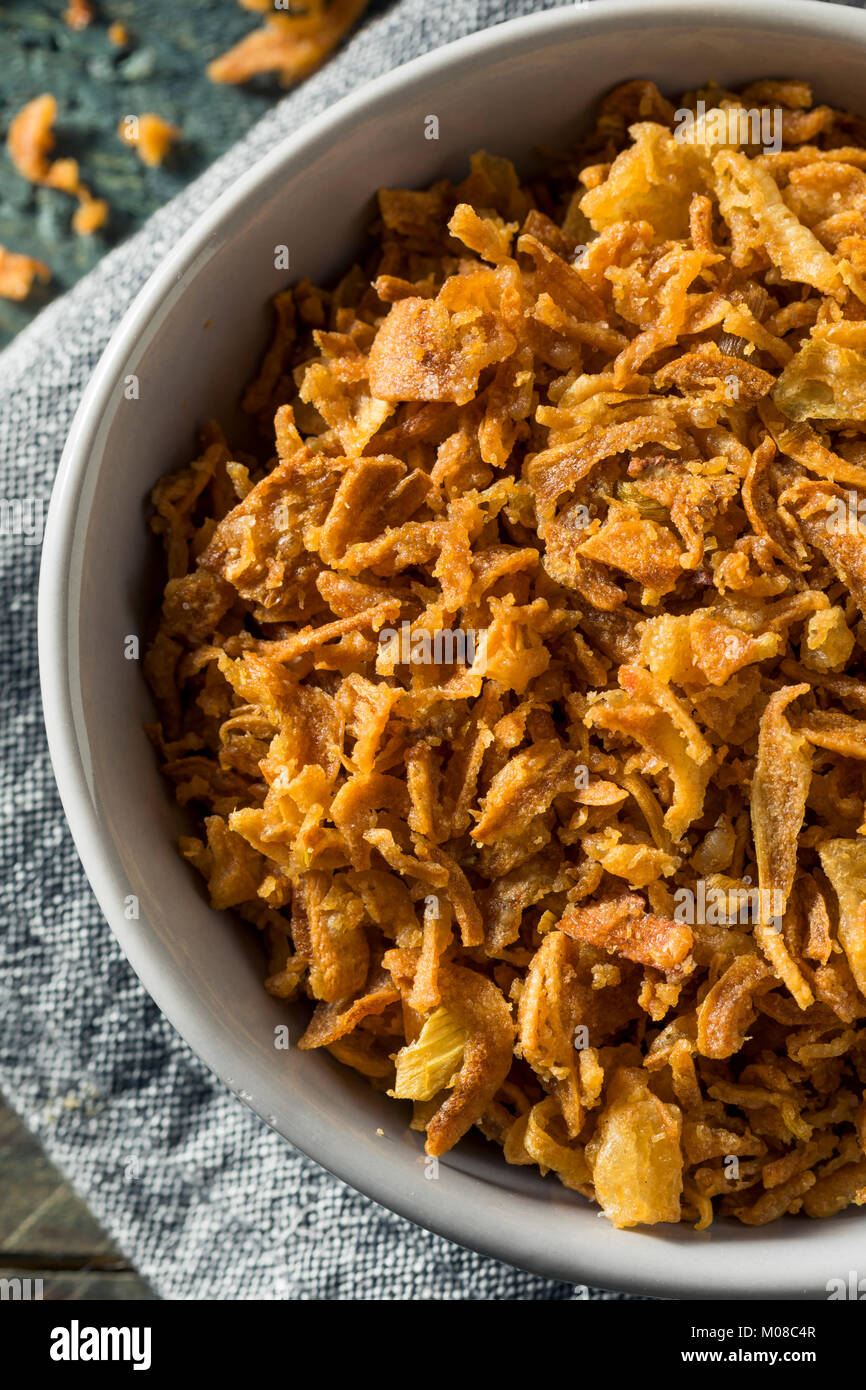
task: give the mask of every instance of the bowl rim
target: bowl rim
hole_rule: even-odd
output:
[[[772,1248],[759,1232],[736,1232],[739,1238],[714,1254],[704,1238],[689,1232],[690,1245],[675,1242],[680,1268],[671,1245],[616,1231],[607,1241],[540,1243],[531,1222],[479,1208],[475,1179],[470,1186],[455,1185],[448,1204],[431,1199],[432,1183],[416,1182],[402,1155],[384,1153],[376,1164],[342,1140],[338,1124],[326,1126],[301,1102],[289,1121],[274,1124],[267,1102],[244,1093],[260,1089],[260,1078],[245,1061],[228,1055],[219,1019],[206,1013],[187,987],[162,967],[156,934],[131,932],[120,908],[129,886],[113,858],[90,788],[86,757],[78,736],[75,701],[78,684],[78,578],[83,562],[80,534],[89,499],[85,484],[102,422],[111,409],[114,389],[157,309],[243,202],[268,189],[279,172],[313,158],[352,117],[390,100],[429,74],[495,53],[498,59],[555,38],[606,33],[627,22],[658,26],[687,24],[697,32],[711,26],[810,31],[816,38],[859,39],[866,51],[866,12],[818,0],[765,0],[759,10],[751,0],[713,0],[697,9],[687,0],[582,0],[577,4],[526,15],[466,35],[362,84],[286,137],[241,175],[196,219],[142,287],[116,327],[82,395],[59,464],[45,526],[38,596],[38,652],[44,717],[53,769],[73,840],[102,913],[144,987],[176,1031],[215,1074],[266,1123],[301,1152],[351,1187],[412,1223],[464,1247],[543,1276],[661,1297],[796,1298],[820,1296],[814,1285],[820,1231],[815,1230],[808,1254],[799,1241],[796,1256],[781,1239]]]

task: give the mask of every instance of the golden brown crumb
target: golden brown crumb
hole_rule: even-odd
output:
[[[123,142],[132,148],[136,149],[142,162],[149,167],[157,167],[161,165],[172,144],[180,138],[181,133],[179,129],[155,113],[146,112],[138,116],[125,116],[118,125],[118,135]]]
[[[53,126],[56,114],[56,99],[50,94],[44,94],[28,102],[11,120],[7,136],[7,148],[15,168],[30,182],[47,183],[52,166],[49,156],[55,145]],[[71,167],[74,162],[63,162]]]
[[[84,195],[72,218],[72,228],[79,235],[91,235],[104,226],[107,221],[109,213],[109,207],[106,200],[90,196],[86,189],[82,189]]]
[[[63,17],[68,27],[74,30],[82,30],[89,26],[94,17],[94,9],[89,0],[70,0]]]
[[[44,263],[27,255],[14,253],[0,246],[0,297],[18,301],[26,299],[37,277],[46,283],[51,275],[49,267]]]
[[[275,72],[286,85],[305,78],[324,61],[364,11],[369,0],[309,0],[305,10],[299,14],[269,13],[262,26],[248,35],[226,53],[209,64],[208,75],[216,83],[239,84],[258,74]],[[246,8],[265,11],[269,5],[242,1]]]
[[[110,42],[117,47],[124,47],[128,45],[130,41],[130,36],[127,28],[121,21],[114,21],[108,28],[107,35]]]

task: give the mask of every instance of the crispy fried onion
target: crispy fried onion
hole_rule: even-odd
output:
[[[607,1217],[619,1228],[679,1221],[683,1176],[683,1157],[680,1143],[682,1122],[679,1106],[661,1101],[652,1091],[643,1070],[625,1067],[618,1070],[610,1082],[595,1136],[587,1147],[595,1193]]]
[[[453,1023],[465,1036],[461,1059],[453,1077],[445,1084],[451,1093],[443,1100],[427,1124],[426,1151],[436,1157],[448,1151],[483,1114],[507,1076],[511,1063],[515,1029],[507,1002],[492,981],[462,966],[442,965],[437,974],[442,1008]],[[419,959],[407,952],[388,951],[383,962],[402,989],[414,979]],[[396,1059],[399,1074],[400,1053]]]
[[[608,952],[667,973],[676,972],[687,959],[693,943],[693,933],[688,925],[646,911],[644,900],[635,894],[623,894],[618,897],[584,906],[575,905],[568,908],[558,925],[562,931],[575,939],[601,948]]]
[[[753,997],[758,990],[774,987],[775,981],[768,965],[755,954],[745,953],[736,957],[703,998],[697,1011],[697,1049],[703,1056],[720,1059],[730,1057],[740,1050],[747,1037],[747,1030],[755,1016]]]
[[[761,720],[758,745],[758,756],[751,788],[751,818],[759,880],[760,908],[754,935],[770,963],[803,1010],[813,1002],[812,991],[792,957],[781,933],[781,925],[796,872],[797,858],[797,839],[803,819],[812,775],[811,747],[805,736],[792,730],[785,712],[791,702],[809,691],[808,684],[780,689],[770,697]]]
[[[606,694],[587,710],[586,724],[632,740],[641,746],[655,763],[668,769],[672,785],[672,797],[664,818],[665,827],[673,840],[677,840],[701,813],[706,788],[712,769],[712,749],[679,699],[649,672],[639,667],[622,666],[617,674],[622,691]]]

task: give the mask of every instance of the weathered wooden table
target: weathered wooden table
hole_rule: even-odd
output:
[[[282,91],[271,77],[258,78],[241,88],[214,85],[206,76],[206,64],[259,24],[261,18],[229,0],[95,0],[95,19],[85,30],[72,31],[62,19],[69,0],[11,0],[0,7],[0,126],[4,142],[0,152],[0,246],[44,260],[53,272],[49,286],[36,286],[23,304],[0,299],[0,346],[4,345],[54,296],[73,285],[111,247],[126,237],[237,139],[261,116]],[[27,101],[43,93],[52,93],[57,101],[55,155],[78,158],[84,183],[111,206],[107,227],[92,236],[77,236],[69,225],[76,202],[61,191],[30,185],[14,168],[4,145],[9,120]],[[121,142],[116,129],[124,116],[153,111],[182,129],[182,136],[160,168],[145,168],[134,151]],[[127,46],[112,44],[107,31],[114,21],[124,24],[131,38]]]
[[[0,1280],[42,1280],[42,1293],[45,1300],[149,1300],[156,1297],[103,1232],[85,1204],[42,1153],[36,1141],[0,1097]]]

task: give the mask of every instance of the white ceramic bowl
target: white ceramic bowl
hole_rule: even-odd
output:
[[[687,1297],[826,1297],[826,1280],[866,1266],[863,1219],[851,1212],[822,1223],[792,1218],[758,1231],[721,1221],[702,1235],[684,1227],[621,1233],[553,1178],[506,1165],[498,1148],[470,1137],[441,1163],[439,1181],[425,1181],[420,1137],[407,1129],[408,1107],[387,1099],[325,1054],[273,1049],[274,1026],[285,1021],[285,1006],[264,994],[259,946],[250,930],[211,910],[174,844],[183,825],[141,726],[152,714],[139,663],[123,659],[123,636],[144,631],[153,595],[153,555],[144,524],[147,490],[166,469],[189,459],[195,422],[225,413],[253,368],[266,334],[268,298],[287,278],[272,267],[275,244],[290,245],[292,276],[326,280],[349,262],[378,186],[423,186],[444,172],[462,177],[469,152],[481,147],[526,161],[533,147],[573,131],[598,97],[618,82],[645,75],[673,95],[710,79],[734,85],[766,75],[807,77],[821,100],[858,107],[866,59],[866,14],[827,3],[739,0],[695,5],[654,0],[597,0],[593,4],[531,16],[464,39],[378,79],[313,121],[245,175],[187,234],[144,289],[114,335],[85,394],[63,456],[48,519],[40,597],[40,646],[45,714],[58,783],[78,849],[104,913],[145,987],[195,1051],[273,1127],[331,1171],[384,1205],[464,1245],[543,1274],[620,1290]],[[129,372],[140,378],[140,401],[125,401],[121,383]],[[440,141],[424,140],[424,117],[440,116]],[[126,920],[123,902],[132,893],[140,899],[140,920]],[[299,1007],[291,1026],[299,1036],[304,1009]]]

